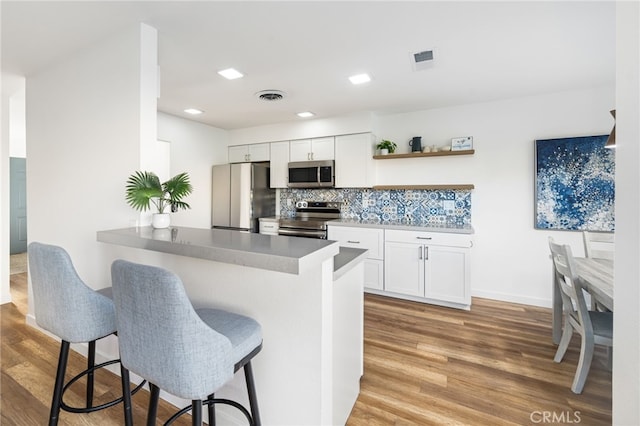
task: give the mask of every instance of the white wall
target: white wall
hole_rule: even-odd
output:
[[[616,132],[617,149],[616,168],[616,227],[615,289],[614,330],[613,391],[613,425],[640,425],[640,332],[640,171],[638,167],[640,156],[640,6],[638,2],[616,2],[616,113],[617,117]]]
[[[164,113],[158,113],[158,139],[171,143],[171,176],[184,172],[188,172],[194,189],[193,193],[185,200],[192,208],[171,214],[172,225],[205,228],[211,227],[211,165],[225,163],[227,159],[228,131]]]
[[[301,139],[353,133],[375,132],[375,119],[373,115],[369,113],[360,113],[344,116],[332,117],[319,119],[303,120],[292,122],[238,129],[229,131],[230,140],[228,145],[233,145]]]
[[[143,64],[144,60],[152,61],[157,47],[156,31],[145,25],[134,25],[108,39],[70,57],[27,79],[27,189],[29,241],[39,241],[63,246],[70,254],[79,274],[91,287],[98,288],[109,285],[108,265],[111,261],[103,255],[104,246],[96,242],[96,231],[129,226],[132,215],[131,208],[125,203],[124,190],[125,181],[131,172],[140,168],[142,147],[155,142],[157,132],[155,86],[151,90],[140,81],[149,80],[155,81],[157,62]],[[32,303],[28,311],[33,314]]]
[[[475,185],[472,195],[472,224],[475,230],[474,245],[472,252],[472,295],[542,306],[551,306],[551,269],[548,257],[547,235],[554,235],[557,240],[571,244],[577,255],[583,252],[580,233],[570,232],[549,232],[534,229],[534,139],[601,134],[608,134],[614,124],[609,112],[615,105],[615,87],[604,87],[591,90],[577,91],[415,112],[406,114],[379,117],[379,137],[396,141],[400,152],[409,152],[408,140],[413,136],[422,136],[423,144],[440,146],[450,142],[451,137],[473,136],[475,155],[471,156],[385,160],[377,162],[377,184],[392,184],[471,183]]]

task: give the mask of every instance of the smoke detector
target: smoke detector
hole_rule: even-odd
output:
[[[423,70],[429,68],[433,65],[434,59],[434,49],[425,50],[418,52],[414,52],[410,54],[412,67],[413,67],[414,71],[418,71]]]
[[[276,90],[264,90],[256,93],[255,96],[259,98],[261,100],[270,102],[274,101],[278,101],[284,98],[286,94],[282,91]]]

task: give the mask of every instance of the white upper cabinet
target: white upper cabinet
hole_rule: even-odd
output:
[[[286,188],[288,184],[289,142],[285,141],[283,142],[276,142],[270,143],[270,188]]]
[[[375,166],[373,158],[375,138],[371,133],[364,133],[360,134],[344,135],[335,137],[335,179],[336,187],[343,188],[368,188],[374,185]]]
[[[230,146],[228,149],[228,153],[229,163],[255,162],[270,161],[270,143],[258,143],[260,144],[242,145]]]
[[[334,150],[334,137],[327,137],[323,138],[294,140],[290,142],[290,161],[294,162],[299,161],[333,160],[335,155]]]

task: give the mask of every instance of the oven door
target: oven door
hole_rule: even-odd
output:
[[[294,162],[290,162],[288,166],[288,174],[289,179],[288,186],[292,188],[307,188],[330,187],[334,187],[334,161],[330,160],[324,161],[316,161]]]
[[[288,236],[302,237],[320,239],[327,239],[327,234],[326,230],[301,229],[299,228],[295,229],[291,228],[279,228],[278,233],[279,235]]]

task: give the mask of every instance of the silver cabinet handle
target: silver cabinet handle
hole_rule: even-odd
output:
[[[423,258],[423,246],[420,246],[419,249],[419,259],[422,260]]]
[[[415,238],[418,238],[416,239],[427,240],[432,240],[432,237],[421,237],[419,236]]]
[[[348,240],[347,243],[356,244],[360,244],[360,241],[356,241]]]
[[[425,247],[425,260],[429,260],[429,247]]]

